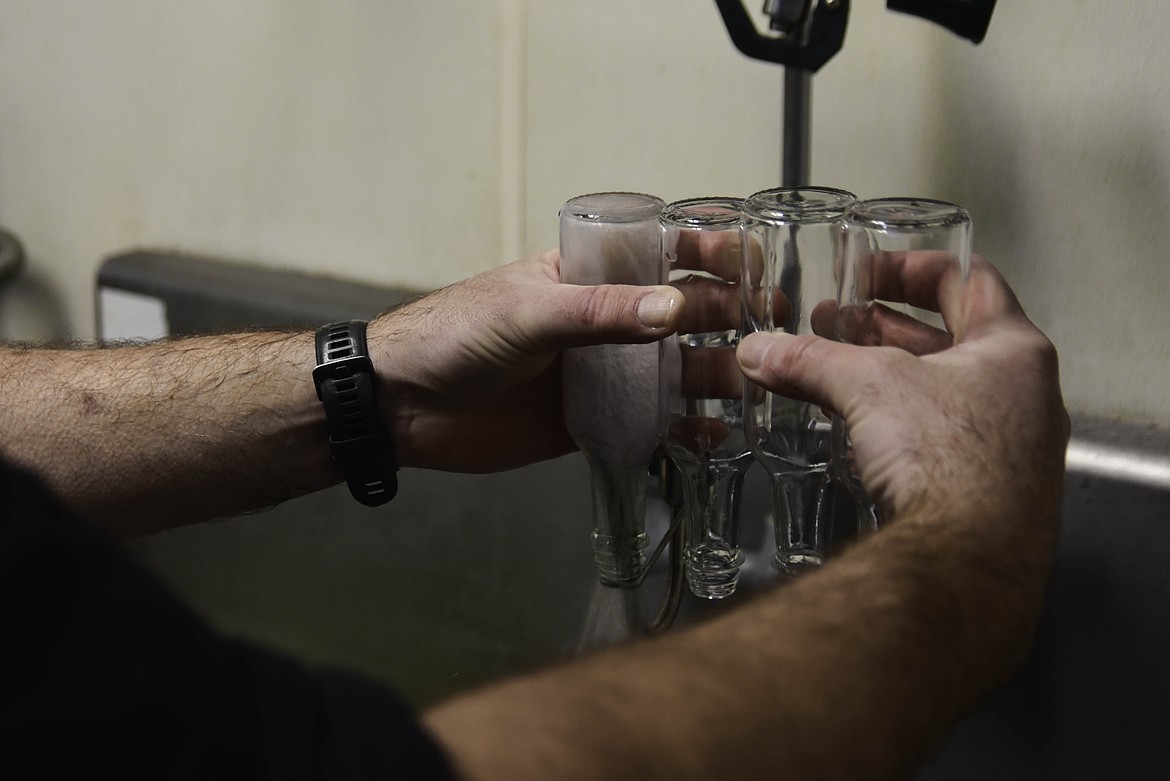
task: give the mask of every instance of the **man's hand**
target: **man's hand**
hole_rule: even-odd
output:
[[[647,343],[673,332],[683,314],[685,298],[673,287],[579,286],[560,283],[558,252],[547,251],[444,288],[369,324],[369,339],[382,390],[381,402],[403,465],[462,471],[488,471],[504,469],[569,452],[574,447],[563,425],[559,349],[603,343]]]
[[[881,256],[877,271],[878,297],[941,312],[949,334],[914,323],[883,307],[872,312],[873,348],[847,345],[812,336],[757,334],[745,338],[738,353],[747,377],[782,394],[808,399],[844,416],[852,438],[857,466],[867,491],[894,517],[927,497],[941,507],[987,490],[1031,507],[1040,501],[1049,516],[1055,496],[1057,510],[1069,424],[1059,389],[1056,349],[1026,317],[1018,302],[994,267],[977,257],[965,285],[955,264],[942,254],[925,252]],[[822,324],[832,309],[818,313]]]

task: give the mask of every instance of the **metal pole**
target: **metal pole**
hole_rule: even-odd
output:
[[[810,133],[811,75],[808,71],[791,67],[784,67],[784,76],[781,161],[781,184],[785,187],[802,187],[810,184]]]

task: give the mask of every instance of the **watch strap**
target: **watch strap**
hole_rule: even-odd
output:
[[[316,366],[313,377],[318,396],[325,408],[332,456],[345,478],[351,494],[365,506],[379,506],[393,499],[397,491],[397,461],[392,439],[378,409],[375,375],[367,346],[365,321],[353,320],[323,325],[316,333]]]

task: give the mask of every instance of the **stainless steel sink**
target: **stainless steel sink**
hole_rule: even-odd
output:
[[[1074,423],[1074,438],[1069,451],[1062,531],[1048,599],[1032,654],[1014,679],[960,726],[920,779],[1170,779],[1170,715],[1170,504],[1170,440],[1164,432],[1146,427],[1083,419]]]

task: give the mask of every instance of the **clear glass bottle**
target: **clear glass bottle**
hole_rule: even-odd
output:
[[[857,201],[845,213],[843,265],[838,282],[835,330],[837,340],[857,345],[880,344],[882,340],[875,321],[876,307],[888,306],[935,327],[946,328],[937,314],[902,304],[888,305],[881,302],[882,277],[886,266],[909,252],[929,251],[955,265],[964,284],[970,268],[973,225],[970,216],[964,208],[950,202],[918,198],[881,198]],[[866,528],[877,529],[881,520],[880,509],[867,494],[855,467],[851,440],[843,421],[835,418],[833,425],[833,456],[834,468],[860,507]]]
[[[684,491],[684,567],[688,587],[695,596],[711,599],[725,598],[735,591],[744,557],[738,543],[738,523],[744,476],[753,459],[742,430],[742,377],[734,354],[740,338],[739,285],[741,237],[741,200],[732,198],[695,198],[666,205],[661,215],[663,256],[672,282],[682,288],[688,299],[688,327],[694,330],[663,341],[663,401],[666,451],[682,476]]]
[[[844,214],[856,199],[853,194],[835,188],[775,188],[753,194],[744,203],[744,244],[752,250],[743,254],[744,332],[776,331],[794,334],[813,334],[813,313],[822,303],[831,305],[837,296],[837,273],[841,266]],[[772,478],[776,549],[772,565],[783,574],[793,574],[824,562],[830,514],[829,499],[832,479],[831,420],[817,405],[775,394],[744,380],[745,430],[749,447]],[[834,323],[831,308],[827,312],[829,337]]]
[[[572,348],[562,351],[565,425],[590,466],[594,524],[592,544],[601,583],[618,587],[635,587],[641,580],[645,566],[645,508],[649,469],[661,435],[658,399],[660,350],[658,343],[626,345],[610,344]],[[666,283],[659,245],[659,215],[665,202],[654,196],[636,193],[598,193],[571,198],[560,210],[561,281],[584,285],[610,284],[657,285]]]

